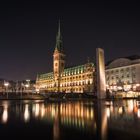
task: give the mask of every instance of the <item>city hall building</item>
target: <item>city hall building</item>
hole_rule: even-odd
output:
[[[65,56],[62,44],[62,39],[60,31],[60,25],[59,23],[58,31],[56,39],[56,44],[55,49],[53,55],[53,72],[43,74],[39,74],[37,75],[36,84],[36,89],[41,92],[41,91],[50,92],[63,92],[70,93],[74,92],[74,93],[93,92],[94,90],[94,79],[95,71],[95,67],[93,63],[88,61],[86,64],[70,67],[65,67],[66,62],[65,61]]]
[[[106,80],[107,88],[113,91],[123,90],[126,91],[136,91],[140,90],[140,56],[135,55],[133,56],[126,57],[122,58],[119,58],[109,62],[106,66]]]

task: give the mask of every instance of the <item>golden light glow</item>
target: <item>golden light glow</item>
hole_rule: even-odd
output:
[[[121,106],[118,110],[119,114],[122,114],[123,112],[122,107]]]
[[[137,114],[138,118],[140,118],[140,109],[138,109]]]
[[[4,107],[4,110],[2,116],[2,123],[7,123],[8,119],[8,108],[6,107]]]
[[[38,117],[39,115],[39,104],[36,104],[35,107],[35,117]]]
[[[44,117],[45,113],[45,108],[44,104],[42,104],[41,109],[41,117]]]
[[[29,109],[29,105],[27,103],[25,106],[24,117],[24,121],[27,122],[28,122],[30,118]]]
[[[106,110],[107,117],[110,118],[110,108],[107,107]]]

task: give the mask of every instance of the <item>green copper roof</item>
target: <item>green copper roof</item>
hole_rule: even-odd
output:
[[[68,74],[73,75],[82,73],[86,72],[85,71],[86,64],[82,65],[81,65],[68,68],[64,69],[64,70],[63,74],[65,74],[65,76],[70,75]],[[53,79],[53,72],[49,72],[51,73],[47,73],[38,75],[37,79],[38,78],[40,80],[48,80]],[[94,63],[90,63],[89,62],[90,66],[94,67]]]
[[[49,72],[51,73],[47,73],[38,75],[38,78],[41,79],[47,80],[48,79],[53,79],[53,72]]]
[[[80,70],[84,70],[84,65],[80,65],[80,66],[71,67],[71,68],[64,69],[64,72],[71,71]]]
[[[83,73],[85,69],[86,64],[82,65],[77,66],[64,69],[64,73],[66,74],[71,73],[69,74],[74,74]],[[90,63],[93,68],[94,64],[92,63]]]
[[[63,51],[62,44],[62,38],[60,30],[60,22],[59,20],[58,31],[56,38],[56,43],[55,50],[57,50],[61,52]]]

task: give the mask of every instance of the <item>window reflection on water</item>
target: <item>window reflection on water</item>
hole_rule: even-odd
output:
[[[7,104],[4,104],[3,108],[2,119],[2,123],[7,123],[8,119],[8,108]]]
[[[71,101],[56,103],[43,102],[29,101],[25,101],[27,102],[22,101],[10,102],[11,101],[4,102],[0,101],[0,115],[1,121],[0,123],[4,125],[8,125],[9,122],[15,120],[20,120],[21,122],[28,123],[32,122],[32,120],[38,121],[38,120],[42,122],[47,125],[49,124],[53,125],[53,136],[54,140],[60,139],[59,138],[59,136],[61,132],[60,127],[70,128],[90,133],[98,136],[99,134],[100,139],[106,139],[108,133],[108,129],[118,129],[127,130],[133,132],[134,130],[136,134],[136,131],[135,126],[137,126],[137,129],[140,129],[140,102],[139,102],[135,100],[120,100],[118,101],[113,101],[115,102],[109,101],[102,102],[86,101],[77,101],[69,102]],[[129,127],[126,126],[128,125]]]
[[[24,118],[25,122],[29,121],[30,115],[29,109],[29,105],[27,104],[25,105]]]

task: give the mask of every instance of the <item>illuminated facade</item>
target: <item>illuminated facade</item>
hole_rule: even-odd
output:
[[[139,90],[140,86],[140,56],[129,56],[131,57],[119,58],[114,60],[107,64],[106,69],[106,78],[107,88],[110,88],[112,90],[116,90],[114,91],[121,90],[127,91],[134,90]]]
[[[93,92],[94,88],[94,76],[95,68],[93,63],[89,62],[88,62],[85,64],[77,66],[66,68],[65,65],[65,56],[64,51],[62,45],[62,39],[60,31],[60,25],[59,23],[58,33],[56,39],[56,44],[53,56],[53,72],[38,75],[36,81],[36,89],[39,91],[44,90],[47,92],[74,92],[78,93],[89,92]]]

